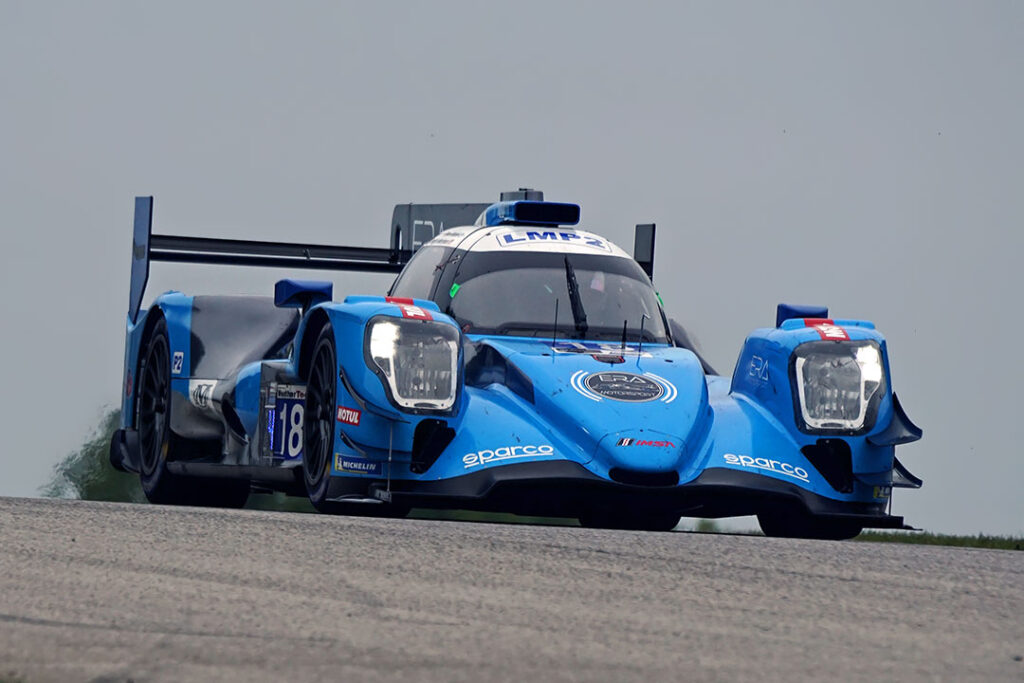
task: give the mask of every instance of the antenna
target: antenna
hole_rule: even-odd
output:
[[[554,346],[557,340],[557,330],[558,312],[559,300],[556,296],[555,307],[555,311],[553,328],[552,341],[552,351],[554,354]]]
[[[637,363],[639,367],[639,360],[642,353],[642,348],[644,329],[646,319],[650,317],[646,313],[642,314],[640,331],[639,338],[638,355],[638,359]]]
[[[626,347],[627,333],[627,320],[624,320],[623,327],[621,342],[621,350],[624,351]]]

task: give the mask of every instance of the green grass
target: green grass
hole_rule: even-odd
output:
[[[1024,538],[1020,537],[979,534],[975,536],[967,536],[941,534],[926,532],[900,531],[873,531],[869,530],[860,534],[855,540],[865,542],[887,542],[964,547],[1011,550],[1024,550]]]

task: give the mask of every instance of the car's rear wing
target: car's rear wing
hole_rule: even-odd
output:
[[[411,256],[413,250],[396,248],[347,247],[245,240],[192,237],[152,233],[153,196],[135,198],[135,207],[129,307],[129,319],[135,323],[144,296],[151,261],[292,268],[324,270],[399,273]]]
[[[129,306],[129,320],[136,321],[148,281],[150,261],[368,272],[399,273],[416,250],[447,228],[472,225],[490,203],[400,204],[395,206],[391,223],[391,248],[350,247],[152,234],[153,196],[135,198],[135,207]],[[653,277],[655,224],[636,225],[634,257],[649,277]],[[543,201],[543,194],[535,189],[501,193],[501,201],[526,200]]]

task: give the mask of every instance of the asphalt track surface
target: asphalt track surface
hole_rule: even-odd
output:
[[[653,533],[421,520],[394,520],[25,499],[0,499],[0,681],[529,681],[1024,680],[1024,553],[890,544],[786,540],[679,532]]]

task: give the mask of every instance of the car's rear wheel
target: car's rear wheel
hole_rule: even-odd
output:
[[[805,512],[790,510],[781,510],[761,513],[757,516],[759,524],[765,536],[774,537],[828,540],[846,540],[854,538],[861,533],[863,527],[857,523],[844,521],[817,519]]]
[[[601,509],[592,509],[580,515],[579,520],[582,527],[593,528],[614,529],[665,532],[673,530],[680,523],[680,515],[667,512],[644,512]]]
[[[153,327],[142,355],[138,375],[138,391],[136,399],[136,423],[139,435],[140,481],[144,494],[150,502],[160,504],[185,504],[190,503],[184,480],[167,471],[166,464],[171,447],[172,436],[170,428],[170,358],[166,322],[161,318]]]
[[[250,487],[248,481],[227,479],[205,479],[175,475],[167,470],[167,462],[172,455],[188,449],[190,442],[175,435],[170,428],[171,404],[170,355],[166,321],[161,317],[155,324],[144,347],[138,373],[138,391],[136,399],[136,425],[139,433],[140,483],[144,493],[149,501],[157,504],[226,507],[243,507],[247,500]]]

